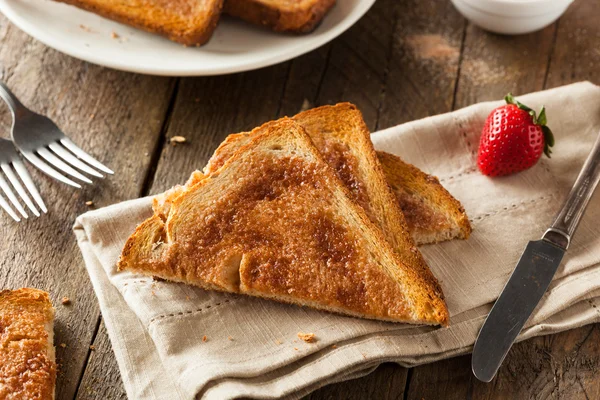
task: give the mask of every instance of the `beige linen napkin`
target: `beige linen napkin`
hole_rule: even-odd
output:
[[[520,97],[522,101],[537,109],[544,103],[557,140],[552,159],[542,159],[533,169],[508,177],[491,179],[480,174],[475,165],[479,134],[486,116],[499,102],[478,104],[458,111],[394,127],[372,135],[375,147],[398,155],[428,172],[438,176],[445,187],[463,203],[474,227],[472,238],[421,247],[422,252],[443,287],[451,316],[451,325],[448,329],[411,326],[351,318],[253,298],[206,291],[186,285],[154,281],[146,277],[116,271],[115,264],[125,240],[138,224],[151,214],[150,199],[140,199],[89,212],[79,217],[74,229],[97,296],[129,397],[133,399],[191,399],[195,397],[218,399],[239,397],[272,398],[297,398],[326,384],[364,375],[386,360],[412,366],[469,352],[486,315],[505,283],[527,241],[539,238],[552,221],[581,167],[600,129],[600,88],[587,82]],[[569,329],[599,321],[600,285],[600,203],[597,195],[591,202],[569,250],[550,288],[521,334],[519,340]],[[298,331],[316,334],[317,343],[305,343],[297,338]]]

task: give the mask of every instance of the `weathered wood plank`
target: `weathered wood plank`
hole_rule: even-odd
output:
[[[49,291],[57,310],[56,343],[66,345],[57,347],[57,356],[60,367],[57,385],[57,399],[73,399],[87,356],[89,345],[97,325],[99,314],[98,305],[71,230],[75,217],[87,210],[86,201],[92,200],[97,207],[137,196],[148,167],[148,159],[143,153],[152,151],[160,130],[172,88],[170,79],[128,74],[97,67],[60,54],[27,37],[0,16],[0,70],[2,77],[27,106],[52,118],[73,140],[116,171],[116,175],[94,186],[85,187],[82,191],[71,189],[31,169],[32,174],[49,209],[49,214],[40,218],[16,224],[3,214],[0,219],[0,288],[36,287]],[[7,137],[10,118],[6,107],[0,106],[0,127]],[[72,299],[72,305],[62,306],[60,300],[64,295]]]
[[[547,81],[547,87],[553,87],[579,81],[588,80],[596,84],[600,84],[600,51],[598,51],[598,43],[600,43],[600,28],[597,22],[597,17],[600,12],[600,1],[578,1],[573,3],[558,22],[557,38],[551,60]]]
[[[488,33],[469,23],[466,34],[454,109],[464,107],[484,101],[502,99],[508,92],[512,92],[516,95],[541,90],[543,87],[549,60],[555,35],[556,23],[540,31],[526,35],[512,36],[505,36]]]
[[[94,345],[90,349],[89,361],[83,377],[79,386],[76,398],[89,400],[94,399],[112,399],[110,400],[128,399],[123,386],[121,377],[104,323],[101,323]]]
[[[386,363],[381,365],[372,373],[364,377],[357,379],[325,386],[306,397],[307,400],[320,399],[324,399],[333,400],[338,399],[342,400],[365,399],[390,400],[395,399],[399,400],[404,398],[404,389],[406,385],[408,370],[395,364]]]
[[[393,37],[393,48],[383,95],[383,99],[377,128],[382,129],[405,122],[450,111],[452,107],[461,49],[466,22],[448,1],[425,2],[416,0],[398,2],[397,21]]]
[[[376,126],[391,54],[392,36],[396,23],[396,18],[402,2],[391,0],[379,0],[373,6],[369,12],[351,28],[331,44],[325,72],[316,96],[316,105],[331,104],[343,101],[355,103],[362,112],[369,129],[374,130]]]
[[[160,157],[154,180],[151,187],[151,194],[159,192],[186,181],[191,172],[204,166],[215,149],[228,134],[248,130],[276,117],[283,91],[289,65],[286,63],[256,71],[228,76],[205,78],[186,78],[181,81]],[[174,146],[169,143],[169,139],[174,136],[182,136],[187,139],[187,143]]]

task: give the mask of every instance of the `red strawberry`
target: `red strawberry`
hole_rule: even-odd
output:
[[[485,123],[481,136],[478,157],[478,166],[483,175],[494,176],[507,175],[527,169],[536,164],[543,152],[550,158],[551,148],[554,144],[554,138],[550,129],[546,126],[547,120],[544,106],[540,111],[538,115],[530,108],[515,100],[510,93],[505,98],[507,104],[494,109],[489,115]]]

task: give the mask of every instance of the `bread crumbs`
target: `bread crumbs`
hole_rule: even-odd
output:
[[[63,297],[61,300],[61,304],[64,305],[69,305],[71,304],[71,300],[67,297]]]
[[[178,144],[182,144],[187,142],[187,140],[185,137],[181,136],[174,136],[170,138],[170,143],[174,146]]]
[[[274,342],[278,345],[281,345],[283,343],[279,340],[277,340]]]
[[[94,205],[93,201],[86,201],[85,204],[86,206],[90,207]]]
[[[299,332],[297,335],[300,339],[307,343],[312,343],[316,341],[315,334],[313,333],[307,333]]]
[[[89,348],[91,351],[95,351],[96,349],[95,345],[90,345]]]
[[[293,350],[298,351],[298,348],[296,347],[293,348],[295,349]]]
[[[204,335],[202,339],[203,342],[207,342],[208,339],[206,335]]]
[[[228,336],[228,340],[231,341],[233,341],[233,338],[230,336]]]
[[[62,348],[66,348],[67,347],[66,343],[61,343],[60,346]]]
[[[113,39],[117,39],[120,38],[120,34],[119,36],[116,32],[112,31],[111,36]]]

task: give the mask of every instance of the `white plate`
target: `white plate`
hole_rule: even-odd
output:
[[[256,69],[285,61],[312,50],[330,41],[354,24],[371,7],[375,0],[340,0],[326,16],[320,26],[312,34],[297,36],[274,33],[224,16],[209,43],[202,47],[191,47],[187,48],[156,35],[144,32],[103,18],[68,5],[47,0],[0,0],[0,11],[20,29],[50,47],[77,58],[93,63],[121,70],[158,75],[182,76],[217,75]],[[120,37],[113,38],[113,31]]]

